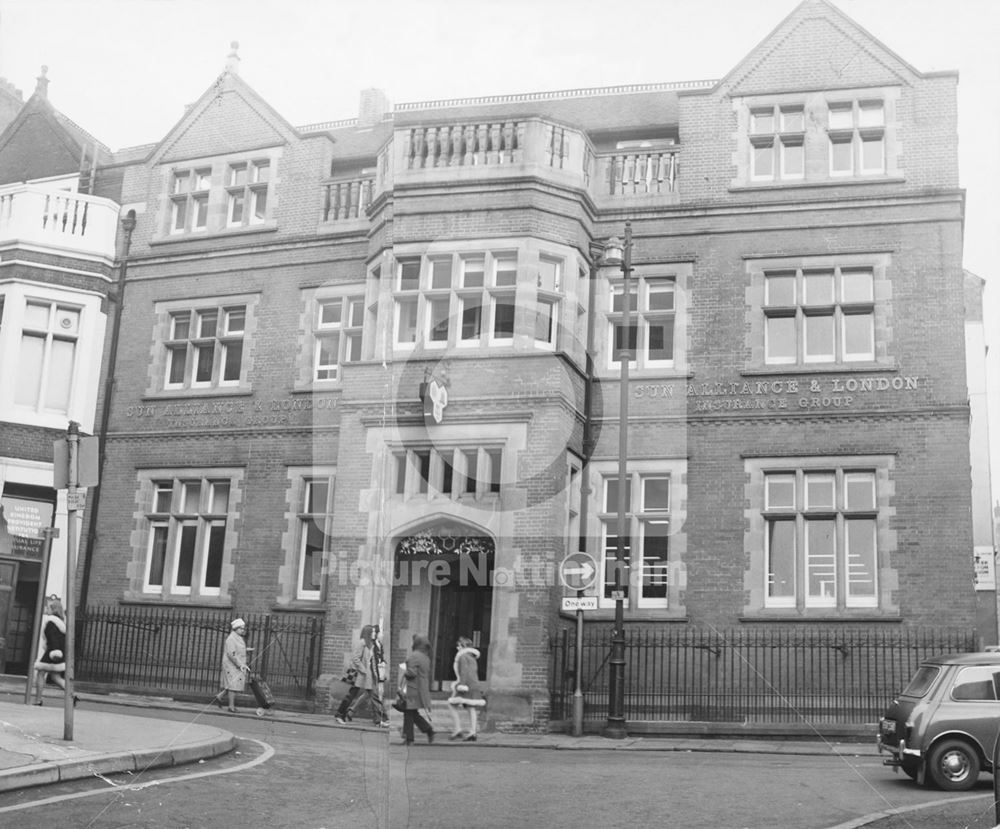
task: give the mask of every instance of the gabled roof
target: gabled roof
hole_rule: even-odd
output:
[[[88,168],[94,163],[95,155],[98,166],[110,162],[112,156],[109,148],[54,107],[47,98],[46,80],[21,108],[13,120],[0,135],[0,184],[79,173],[82,165]]]
[[[827,0],[803,0],[786,18],[720,81],[715,89],[731,95],[781,91],[785,89],[830,89],[872,85],[872,83],[905,84],[922,77],[921,73]],[[803,55],[810,55],[810,73],[803,77]]]
[[[288,143],[303,138],[294,127],[234,71],[227,68],[187,111],[163,139],[154,145],[146,160],[152,163],[164,163],[172,161],[248,150]]]

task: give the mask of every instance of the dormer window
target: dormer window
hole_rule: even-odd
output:
[[[878,100],[830,102],[828,112],[828,133],[830,148],[830,175],[835,176],[847,176],[863,174],[877,174],[885,172],[885,118],[883,101]]]
[[[240,157],[194,162],[190,166],[173,168],[166,173],[165,194],[168,215],[166,219],[166,233],[172,236],[184,236],[194,233],[216,233],[256,226],[273,225],[272,170],[278,159],[278,151],[271,151],[267,157],[257,158]]]
[[[269,163],[266,159],[244,163],[229,165],[227,189],[228,196],[227,223],[229,227],[262,223],[266,220],[267,210],[269,171]]]
[[[738,132],[736,137],[735,174],[730,186],[768,189],[823,184],[865,183],[903,180],[905,172],[901,166],[901,129],[895,114],[895,102],[899,100],[900,88],[888,86],[883,88],[845,89],[750,97],[736,100]]]
[[[756,180],[801,179],[804,174],[804,134],[805,125],[803,105],[784,105],[752,109],[750,116],[750,130],[752,178]]]
[[[202,230],[207,227],[209,198],[211,179],[211,168],[200,168],[191,170],[178,170],[173,173],[171,187],[171,233]]]

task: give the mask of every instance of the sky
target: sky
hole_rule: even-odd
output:
[[[153,143],[162,138],[223,70],[232,40],[239,42],[241,76],[295,126],[355,117],[362,88],[381,87],[393,103],[586,87],[721,78],[797,6],[796,0],[636,0],[622,4],[581,0],[211,0],[0,0],[0,75],[30,96],[42,65],[47,65],[51,103],[112,149]],[[1000,0],[836,0],[835,5],[919,71],[959,70],[959,142],[961,186],[967,190],[964,266],[986,280],[993,422],[1000,424],[1000,205],[995,195],[1000,178]],[[994,502],[1000,498],[1000,426],[993,431]]]

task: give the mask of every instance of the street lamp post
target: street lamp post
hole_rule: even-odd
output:
[[[621,342],[612,344],[617,348],[620,368],[619,455],[617,505],[618,530],[615,557],[615,569],[613,595],[615,602],[615,614],[611,642],[608,719],[602,735],[609,738],[622,739],[626,737],[624,709],[625,640],[624,627],[624,601],[626,585],[622,583],[625,566],[625,539],[630,531],[627,511],[629,487],[627,468],[628,437],[629,366],[634,344],[632,340],[630,282],[631,272],[632,232],[631,223],[626,221],[624,243],[613,237],[604,247],[604,264],[620,266],[623,276],[623,306]]]

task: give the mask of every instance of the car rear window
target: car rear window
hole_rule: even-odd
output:
[[[913,677],[903,693],[905,696],[922,697],[927,693],[941,669],[937,666],[925,666],[920,667]]]

